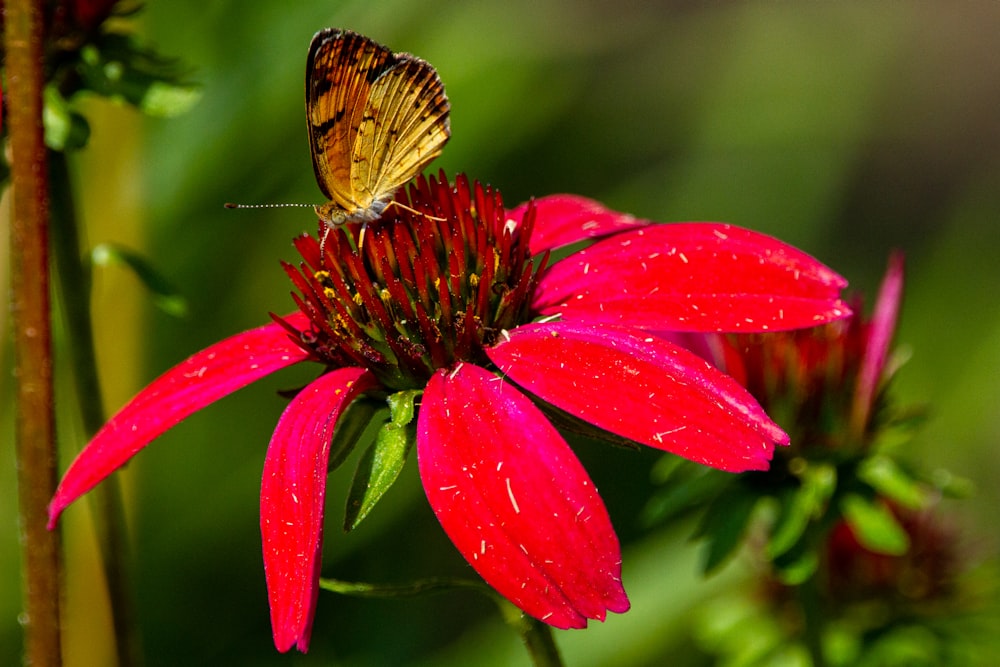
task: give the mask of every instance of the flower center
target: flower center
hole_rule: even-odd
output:
[[[321,240],[305,234],[294,241],[304,260],[298,267],[283,264],[299,293],[293,296],[312,324],[298,342],[318,359],[332,366],[357,365],[370,369],[390,391],[423,387],[433,372],[461,361],[488,363],[483,348],[495,342],[502,332],[528,320],[532,296],[546,258],[534,264],[527,249],[535,214],[530,208],[523,221],[507,220],[500,193],[476,183],[471,187],[463,174],[450,186],[442,172],[438,179],[419,177],[407,194],[402,188],[381,219],[362,229],[356,226],[320,227]]]

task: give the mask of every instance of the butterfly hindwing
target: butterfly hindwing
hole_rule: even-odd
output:
[[[373,84],[357,139],[355,154],[363,157],[352,174],[353,187],[375,193],[391,193],[414,177],[441,152],[450,135],[449,106],[442,82],[433,67],[421,59],[400,53],[398,64],[382,74]]]

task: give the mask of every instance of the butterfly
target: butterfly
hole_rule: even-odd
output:
[[[441,79],[432,65],[408,53],[395,53],[367,37],[347,30],[324,29],[313,37],[308,53],[306,73],[306,114],[314,172],[320,189],[329,201],[314,207],[318,216],[330,226],[352,223],[367,223],[378,219],[390,204],[402,205],[392,201],[393,193],[419,173],[441,153],[450,136],[450,107]]]

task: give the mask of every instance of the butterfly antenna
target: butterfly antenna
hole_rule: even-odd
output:
[[[314,205],[301,203],[279,203],[257,204],[240,204],[227,202],[223,206],[228,209],[249,209],[272,208],[299,207],[305,207],[314,208]]]

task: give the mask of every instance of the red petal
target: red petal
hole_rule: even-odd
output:
[[[345,408],[359,395],[378,385],[374,375],[361,368],[343,368],[323,375],[302,390],[287,406],[272,437],[265,460],[261,491],[261,528],[265,571],[275,646],[283,653],[295,645],[303,652],[307,650],[314,616],[321,562],[322,530],[329,451],[336,421]]]
[[[882,380],[892,341],[896,329],[902,298],[904,282],[904,256],[900,253],[894,253],[890,258],[886,274],[882,281],[872,317],[853,402],[851,419],[854,433],[861,434],[868,421],[879,384]]]
[[[656,336],[641,337],[621,327],[589,327],[575,322],[524,325],[509,333],[508,339],[487,350],[490,357],[508,377],[549,403],[603,429],[651,447],[668,451],[706,465],[733,472],[767,469],[774,443],[787,444],[788,436],[770,420],[756,401],[737,382],[694,354]]]
[[[421,478],[429,501],[442,526],[461,553],[486,582],[527,613],[558,628],[585,628],[588,618],[603,620],[607,611],[624,612],[630,606],[622,586],[620,548],[605,507],[589,477],[566,443],[532,402],[500,378],[476,366],[465,363],[449,373],[439,372],[430,379],[423,397],[418,420],[418,459]]]
[[[649,225],[649,221],[638,219],[630,215],[613,211],[595,201],[575,195],[553,195],[533,200],[536,213],[535,224],[530,241],[531,254],[537,254],[584,240],[601,237],[628,229]],[[529,204],[525,203],[509,211],[508,218],[520,222],[528,208]]]
[[[80,453],[67,470],[49,506],[49,529],[53,528],[61,512],[70,504],[113,472],[154,439],[193,413],[240,388],[284,367],[306,360],[308,355],[290,339],[285,329],[276,322],[236,335],[212,345],[166,372],[145,388],[108,421]],[[298,314],[287,317],[286,322],[305,325],[304,318]]]
[[[730,225],[711,223],[683,223],[652,226],[615,235],[567,257],[545,271],[535,295],[535,308],[543,315],[559,314],[567,318],[666,330],[756,332],[809,327],[849,315],[850,309],[838,296],[846,281],[813,258],[769,236]]]

